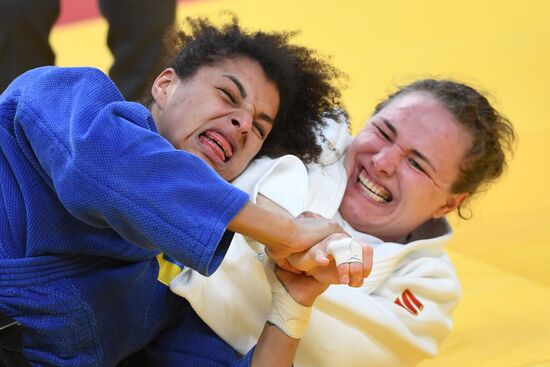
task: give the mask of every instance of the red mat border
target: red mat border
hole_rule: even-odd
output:
[[[60,16],[55,26],[62,26],[76,22],[96,18],[101,16],[97,0],[61,0],[60,3],[61,7]],[[178,3],[201,1],[206,1],[204,0],[178,0]],[[117,0],[110,0],[115,1]],[[150,0],[155,1],[157,0]]]

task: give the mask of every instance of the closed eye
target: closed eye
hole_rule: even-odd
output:
[[[424,175],[433,182],[434,185],[438,187],[442,187],[435,181],[434,177],[423,168],[414,158],[409,157],[408,156],[407,161],[412,168],[418,172],[419,172]]]
[[[236,104],[238,102],[232,93],[232,92],[227,89],[223,88],[216,88],[219,90],[227,97],[232,104]]]
[[[373,123],[373,125],[377,130],[383,137],[383,138],[389,142],[392,142],[392,140],[389,135],[384,132],[380,127]]]
[[[424,169],[423,169],[417,161],[412,158],[408,158],[408,161],[411,166],[416,169],[425,173]]]
[[[261,139],[264,139],[266,135],[266,132],[264,127],[260,124],[254,121],[253,123],[253,127],[256,131],[258,135]]]
[[[409,158],[411,157],[407,158],[408,163],[416,170],[424,174],[430,178],[432,178],[431,177],[423,167],[413,158]]]

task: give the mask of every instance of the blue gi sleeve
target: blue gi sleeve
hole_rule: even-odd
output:
[[[12,84],[9,89],[11,95],[18,100],[14,113],[14,128],[19,144],[28,158],[57,194],[61,203],[72,215],[93,226],[111,228],[124,238],[136,245],[163,251],[182,263],[207,275],[214,271],[222,260],[227,248],[218,248],[218,244],[228,224],[248,200],[248,195],[225,182],[205,162],[186,152],[177,150],[166,140],[158,134],[150,112],[140,104],[123,101],[119,92],[108,78],[99,70],[88,68],[67,68],[45,67],[26,73]]]

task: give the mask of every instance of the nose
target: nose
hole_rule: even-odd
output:
[[[253,114],[249,111],[245,109],[243,109],[234,112],[231,117],[231,122],[234,127],[242,134],[247,134],[251,130],[253,121]]]
[[[382,148],[378,153],[374,155],[372,159],[374,168],[380,176],[384,176],[389,177],[395,174],[398,165],[400,161],[404,156],[398,146],[393,145]]]

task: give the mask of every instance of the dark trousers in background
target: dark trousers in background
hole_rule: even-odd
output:
[[[108,74],[128,100],[139,100],[150,82],[164,67],[165,52],[162,41],[165,33],[175,22],[176,0],[98,0],[101,12],[109,24],[107,43],[114,57],[114,62]],[[59,0],[0,0],[0,93],[19,75],[26,71],[39,66],[55,64],[55,56],[49,42],[50,32],[60,13]]]
[[[0,312],[0,366],[5,367],[29,367],[31,366],[22,353],[22,337],[23,327],[19,322]]]

